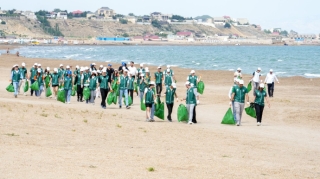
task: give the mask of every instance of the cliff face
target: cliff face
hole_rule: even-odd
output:
[[[48,20],[53,28],[57,23],[60,30],[65,37],[73,39],[88,39],[93,38],[97,36],[108,36],[112,37],[117,35],[121,36],[126,33],[130,36],[140,36],[147,33],[151,33],[153,34],[158,33],[162,31],[170,31],[174,33],[180,31],[189,31],[200,34],[205,34],[208,36],[212,36],[216,34],[225,35],[236,34],[243,37],[266,37],[265,33],[254,28],[250,26],[248,27],[233,27],[230,29],[226,29],[221,26],[217,26],[216,28],[211,27],[202,25],[165,25],[160,29],[156,28],[151,25],[123,24],[116,22],[110,22],[89,20],[77,19],[60,20],[54,19]],[[0,25],[0,30],[7,32],[5,33],[11,35],[11,34],[24,36],[34,38],[47,38],[52,36],[45,33],[40,26],[40,24],[38,21],[25,19],[21,18],[14,18],[5,20],[8,23],[5,25]]]

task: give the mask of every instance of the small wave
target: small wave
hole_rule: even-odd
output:
[[[320,77],[320,74],[315,74],[305,73],[304,76],[311,77]]]
[[[218,65],[213,65],[214,67],[218,67]]]
[[[180,65],[168,65],[171,67],[178,67]]]
[[[234,69],[228,69],[228,71],[234,71]]]
[[[277,61],[282,62],[284,60],[279,60]]]
[[[276,72],[276,74],[284,74],[288,72],[286,72]]]
[[[196,65],[200,65],[200,63],[196,63]]]

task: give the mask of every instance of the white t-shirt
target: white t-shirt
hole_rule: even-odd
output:
[[[137,75],[137,71],[136,67],[133,67],[129,66],[128,69],[130,74],[134,75],[133,76]]]
[[[271,84],[276,80],[278,83],[278,80],[275,74],[274,73],[272,74],[268,73],[265,80],[265,83],[270,84]]]
[[[260,82],[260,78],[261,74],[259,72],[255,71],[253,74],[253,82],[259,83]]]

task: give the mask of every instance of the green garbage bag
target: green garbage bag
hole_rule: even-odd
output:
[[[26,81],[24,89],[24,92],[27,92],[29,89],[29,83],[30,82]]]
[[[179,122],[186,121],[188,121],[188,112],[186,106],[184,104],[180,104],[178,108],[177,117]]]
[[[252,83],[251,80],[247,86],[247,88],[248,94],[252,89]]]
[[[156,105],[159,106],[157,111],[155,111],[155,116],[159,118],[160,119],[164,120],[164,103],[163,102],[159,104]]]
[[[71,93],[71,96],[75,96],[76,94],[77,87],[78,86],[74,85]]]
[[[14,92],[15,91],[14,88],[13,84],[9,84],[7,88],[5,89],[9,92]]]
[[[113,103],[115,93],[114,92],[110,92],[107,98],[107,104],[110,105]]]
[[[254,103],[250,103],[252,104],[248,107],[246,108],[245,109],[246,114],[254,118],[256,118],[256,114],[254,106]]]
[[[140,107],[142,111],[146,111],[145,99],[144,98],[141,102]]]
[[[113,91],[117,91],[118,90],[118,86],[117,81],[113,81],[112,85],[112,89]]]
[[[158,111],[160,107],[161,102],[160,97],[157,97],[157,104],[155,106],[155,111]]]
[[[120,90],[118,88],[117,91],[116,96],[119,97],[120,95]]]
[[[223,119],[222,120],[221,124],[235,124],[234,116],[232,112],[231,107],[227,110],[227,111]]]
[[[138,87],[137,82],[134,82],[134,92],[137,92],[138,91]]]
[[[89,100],[90,96],[90,89],[87,87],[85,87],[83,91],[83,96],[85,100]]]
[[[77,85],[74,85],[73,87],[74,91],[77,91]]]
[[[113,102],[116,106],[117,103],[117,99],[118,99],[116,92],[112,92],[114,93],[113,98]]]
[[[197,86],[197,91],[201,94],[203,94],[205,87],[204,82],[202,81],[200,81]]]
[[[65,103],[65,91],[63,87],[60,87],[58,90],[57,96],[57,100],[63,103]]]
[[[129,104],[127,105],[131,106],[132,104],[132,100],[131,96],[128,95],[128,102]],[[124,96],[123,98],[123,102],[126,106],[126,102],[124,101],[126,101]]]
[[[49,86],[50,81],[50,77],[48,76],[46,76],[45,79],[45,87],[48,88]]]
[[[48,97],[52,95],[52,92],[50,87],[49,87],[47,88],[46,89],[46,97]]]
[[[30,87],[32,90],[37,91],[39,90],[39,86],[38,81],[35,81]]]

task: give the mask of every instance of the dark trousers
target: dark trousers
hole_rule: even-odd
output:
[[[269,97],[273,97],[274,89],[274,82],[270,84],[266,84],[268,85],[268,93]]]
[[[255,108],[256,114],[257,122],[260,122],[261,124],[263,112],[264,108],[265,107],[257,104],[255,104]]]
[[[104,89],[100,88],[101,97],[102,101],[101,102],[101,106],[106,107],[106,99],[109,91],[107,90],[109,89]]]
[[[33,79],[31,79],[31,83],[30,86],[36,81]],[[35,91],[31,89],[30,93],[31,91],[31,96],[33,96],[33,92],[35,92]]]
[[[168,111],[168,114],[167,119],[172,120],[171,116],[174,104],[173,102],[172,104],[166,103]]]
[[[193,116],[192,121],[193,123],[197,123],[196,116],[196,105],[193,110]]]
[[[128,92],[128,93],[131,98],[133,103],[133,94],[134,90],[132,89],[133,90],[129,89]]]
[[[162,90],[162,84],[156,84],[156,90],[157,94],[161,94]]]
[[[77,98],[79,102],[79,100],[82,101],[83,97],[83,88],[81,88],[81,85],[77,85]]]

